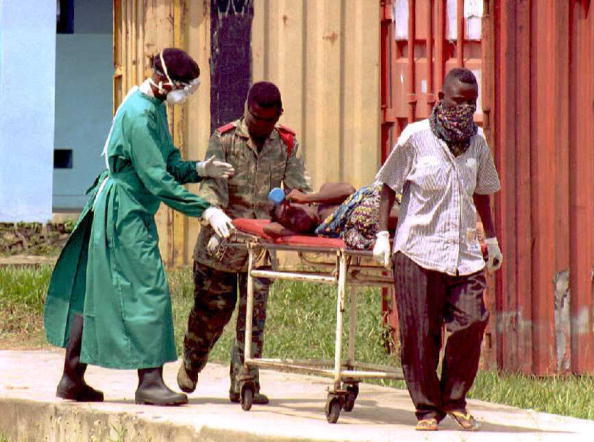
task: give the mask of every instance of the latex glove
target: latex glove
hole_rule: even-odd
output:
[[[389,231],[381,231],[376,234],[376,241],[373,250],[373,256],[376,261],[380,264],[387,268],[389,268],[391,253],[391,248],[389,240]]]
[[[488,255],[486,265],[488,271],[493,272],[499,269],[502,265],[503,257],[501,251],[499,247],[497,238],[495,237],[485,239],[485,244],[487,245]]]
[[[230,231],[235,230],[231,220],[221,209],[212,206],[205,210],[202,216],[211,226],[217,235],[227,239],[230,235]]]
[[[198,174],[203,177],[207,177],[220,178],[226,179],[233,175],[235,171],[232,165],[226,162],[215,160],[215,156],[213,155],[205,161],[199,162],[196,163],[196,170]]]

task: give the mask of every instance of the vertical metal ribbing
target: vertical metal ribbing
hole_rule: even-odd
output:
[[[434,86],[433,46],[434,32],[433,26],[434,8],[434,0],[428,0],[428,13],[426,19],[427,32],[426,45],[427,79],[426,77],[427,86],[426,97],[427,111],[430,115],[436,99],[433,86]]]
[[[141,84],[146,75],[145,70],[145,66],[146,60],[144,48],[144,17],[145,15],[144,0],[136,0],[136,24],[137,28],[136,35],[136,48],[137,70],[136,84]]]
[[[445,74],[444,42],[446,38],[445,31],[445,0],[437,0],[436,13],[436,35],[435,60],[437,68],[436,77],[435,90],[440,91],[443,83],[443,78]]]
[[[407,99],[408,105],[408,123],[414,122],[415,120],[417,96],[416,98],[415,75],[415,60],[414,56],[415,46],[415,14],[416,4],[415,0],[409,0],[408,33],[408,42],[407,46],[408,54],[407,60],[408,94]]]
[[[457,67],[464,67],[464,0],[457,0],[457,21],[456,19],[457,27]]]
[[[122,98],[121,92],[122,88],[122,74],[121,67],[122,53],[121,55],[122,47],[122,33],[121,0],[114,0],[113,7],[112,26],[113,30],[112,53],[114,69],[112,93],[112,112],[115,116],[115,112]]]

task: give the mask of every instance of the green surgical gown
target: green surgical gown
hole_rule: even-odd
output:
[[[72,314],[83,314],[84,322],[81,357],[82,362],[111,368],[130,369],[157,367],[176,359],[169,287],[158,247],[158,236],[154,216],[161,202],[189,216],[199,217],[210,204],[188,191],[181,184],[199,181],[194,162],[181,160],[180,153],[173,145],[167,122],[166,107],[160,100],[145,95],[137,89],[129,94],[116,113],[106,148],[108,169],[99,176],[89,191],[90,197],[57,262],[51,278],[46,301],[44,322],[49,343],[60,346],[67,345]]]

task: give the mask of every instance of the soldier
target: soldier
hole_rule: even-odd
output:
[[[230,180],[210,179],[202,183],[199,195],[210,203],[218,211],[209,218],[210,225],[202,228],[195,247],[194,262],[195,303],[189,315],[187,331],[184,340],[184,359],[178,374],[178,384],[184,392],[193,392],[196,387],[198,374],[206,364],[209,353],[231,317],[236,303],[238,286],[240,300],[235,342],[232,351],[230,372],[231,382],[229,397],[232,402],[239,402],[239,388],[237,377],[243,363],[247,282],[247,251],[235,250],[230,254],[225,254],[224,262],[215,257],[212,250],[222,237],[227,237],[231,228],[230,218],[270,219],[270,208],[267,196],[270,190],[283,184],[286,189],[295,189],[305,192],[311,192],[309,180],[302,161],[297,155],[299,148],[294,131],[276,123],[283,112],[280,92],[274,84],[267,82],[257,82],[250,88],[243,117],[217,129],[211,137],[206,156],[231,163],[236,173]],[[266,304],[271,280],[257,277],[254,285],[253,347],[254,357],[261,357],[263,346],[263,334],[266,316]],[[258,370],[254,368],[251,373],[256,379],[255,404],[268,404],[268,398],[259,392]]]

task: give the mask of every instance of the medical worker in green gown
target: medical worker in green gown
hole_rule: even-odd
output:
[[[103,150],[107,168],[97,179],[89,191],[90,198],[58,260],[51,278],[45,309],[45,327],[48,340],[55,345],[66,347],[64,371],[57,389],[57,397],[79,401],[103,401],[103,394],[85,383],[84,374],[87,364],[120,369],[138,369],[139,382],[135,395],[136,403],[163,405],[179,405],[187,402],[187,397],[168,388],[163,382],[162,369],[164,363],[176,360],[170,294],[166,276],[158,247],[158,236],[154,216],[162,202],[189,216],[202,217],[217,231],[229,229],[230,219],[209,208],[208,203],[185,189],[182,184],[200,181],[203,176],[227,178],[235,172],[230,164],[209,159],[203,162],[183,161],[173,143],[168,127],[165,102],[172,104],[181,103],[198,88],[200,70],[196,62],[182,50],[169,47],[153,58],[153,75],[140,86],[132,88],[117,111]]]

